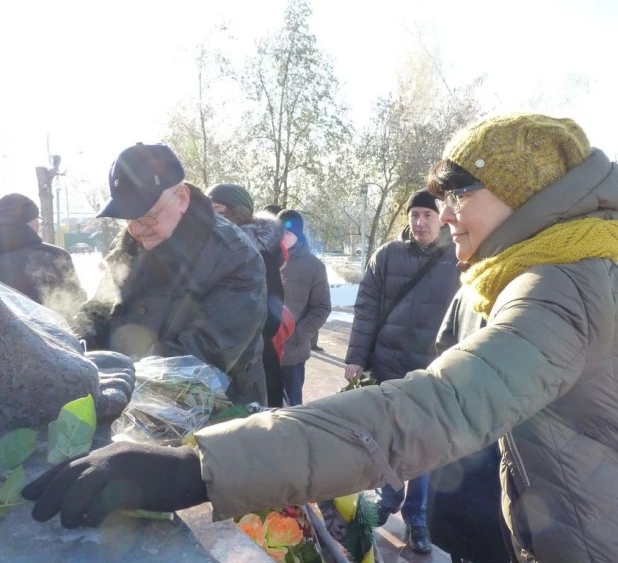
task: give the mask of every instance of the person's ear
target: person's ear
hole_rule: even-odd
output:
[[[190,203],[190,191],[188,187],[183,184],[178,190],[179,211],[183,214],[186,212]]]

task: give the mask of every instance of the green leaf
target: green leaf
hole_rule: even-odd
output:
[[[73,401],[65,405],[61,410],[60,415],[64,412],[69,412],[73,414],[83,422],[91,427],[95,431],[97,422],[95,405],[93,397],[90,394],[85,397]],[[59,415],[59,421],[61,417]]]
[[[12,507],[23,503],[24,502],[20,494],[21,491],[27,483],[27,479],[23,467],[20,465],[10,473],[6,480],[0,488],[0,517],[5,515],[8,510]]]
[[[304,541],[299,544],[294,546],[288,546],[288,554],[286,554],[286,562],[288,561],[287,556],[291,555],[290,561],[295,562],[295,558],[303,563],[321,563],[322,559],[319,554],[314,543],[311,541]]]
[[[379,381],[375,378],[369,378],[362,373],[360,378],[352,381],[347,385],[339,390],[339,393],[347,391],[352,390],[358,389],[366,386],[377,385]]]
[[[56,464],[75,456],[86,453],[90,450],[93,436],[96,429],[96,413],[94,401],[91,395],[71,402],[61,409],[58,419],[48,424],[48,454],[47,458],[50,463]]]
[[[31,429],[25,428],[19,428],[11,432],[0,438],[0,469],[4,470],[9,469],[13,469],[25,461],[32,453],[35,449],[37,432]]]

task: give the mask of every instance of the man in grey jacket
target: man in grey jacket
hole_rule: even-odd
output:
[[[331,310],[330,293],[325,266],[310,250],[304,232],[304,222],[300,212],[286,208],[277,215],[285,227],[284,243],[289,250],[289,260],[282,273],[284,288],[284,304],[290,310],[296,325],[295,331],[286,342],[282,362],[282,372],[285,391],[289,406],[302,404],[302,389],[305,377],[305,364],[311,353],[311,339],[325,322]]]
[[[355,306],[355,312],[346,359],[345,377],[349,382],[358,379],[364,370],[370,370],[373,376],[381,382],[393,379],[403,379],[409,371],[426,368],[436,356],[435,343],[439,327],[450,302],[457,290],[459,274],[454,246],[447,229],[441,229],[435,197],[422,188],[410,196],[406,206],[408,224],[399,238],[380,247],[372,257],[362,278]],[[408,483],[407,489],[396,490],[388,484],[382,488],[379,504],[379,525],[385,524],[389,515],[400,510],[407,527],[410,546],[416,553],[429,553],[432,547],[427,528],[427,502],[429,474],[424,474]],[[401,294],[409,282],[430,259],[436,261],[406,295]]]

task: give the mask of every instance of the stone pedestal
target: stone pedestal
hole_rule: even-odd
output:
[[[131,518],[120,515],[112,515],[98,528],[82,528],[67,530],[62,528],[58,515],[45,523],[35,522],[31,516],[32,503],[27,503],[10,509],[4,517],[0,517],[0,563],[19,563],[34,562],[57,563],[114,563],[119,562],[146,563],[185,562],[192,563],[219,563],[216,559],[210,556],[185,523],[176,516],[173,521],[157,521]],[[46,460],[46,435],[41,431],[36,452],[23,464],[30,481],[52,466]],[[93,447],[98,447],[109,442],[109,426],[98,429]],[[205,517],[210,521],[210,516],[206,513]]]

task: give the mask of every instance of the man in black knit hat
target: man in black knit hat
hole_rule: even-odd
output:
[[[454,247],[447,228],[441,228],[435,197],[424,188],[411,195],[406,206],[408,224],[398,239],[379,248],[371,258],[362,279],[355,305],[355,312],[346,359],[345,377],[349,381],[356,380],[365,369],[380,382],[393,379],[403,379],[408,372],[427,367],[436,356],[435,342],[442,319],[458,287],[458,273]],[[410,546],[416,553],[429,553],[432,547],[427,530],[426,516],[428,485],[428,475],[409,481],[408,488],[397,491],[388,485],[382,488],[379,508],[380,526],[385,523],[389,515],[400,510],[408,529]],[[409,283],[420,270],[422,274],[413,288]]]

